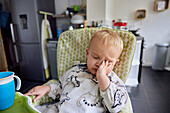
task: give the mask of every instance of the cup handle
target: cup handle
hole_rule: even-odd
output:
[[[19,77],[14,75],[13,77],[15,77],[17,81],[16,91],[17,90],[19,90],[21,86],[21,81]]]

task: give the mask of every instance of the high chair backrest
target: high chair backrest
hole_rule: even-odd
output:
[[[60,35],[58,43],[57,52],[57,60],[58,76],[62,76],[64,72],[65,72],[74,65],[81,62],[84,63],[86,63],[86,48],[88,47],[90,39],[95,32],[104,29],[108,29],[110,28],[82,28],[84,29],[71,30],[64,32]],[[119,61],[115,66],[113,70],[124,82],[126,81],[129,74],[133,58],[136,46],[136,38],[131,32],[119,30],[115,30],[111,29],[112,30],[116,32],[121,38],[122,36],[124,47],[122,53],[119,59]]]

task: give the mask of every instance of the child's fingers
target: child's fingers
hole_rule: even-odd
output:
[[[24,94],[25,96],[32,95],[30,94],[32,93],[28,92]]]
[[[41,93],[37,91],[34,91],[33,93],[32,91],[32,95],[39,95]]]
[[[25,96],[32,95],[34,95],[32,93],[36,90],[33,89],[29,90],[25,95],[24,93]]]
[[[39,92],[35,89],[34,88],[30,90],[25,94],[24,93],[25,96],[32,95],[37,95]]]
[[[103,61],[102,61],[99,67],[104,67],[105,66],[105,62]]]
[[[102,65],[105,65],[105,61],[102,61]]]
[[[34,98],[34,102],[35,102],[44,96],[40,94],[41,95],[36,96],[36,98]]]
[[[109,66],[109,67],[113,67],[114,65],[114,63],[110,63]]]
[[[38,97],[34,98],[34,102],[35,102],[41,97],[37,96]]]
[[[105,65],[107,68],[108,64],[108,61],[106,61]]]

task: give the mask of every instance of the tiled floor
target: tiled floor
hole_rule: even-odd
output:
[[[170,113],[170,71],[155,71],[150,68],[151,67],[143,67],[142,74],[141,82],[137,87],[131,88],[131,93],[129,94],[131,98],[133,109],[134,113]]]
[[[170,71],[155,71],[153,70],[149,67],[143,67],[142,70],[142,74],[141,83],[136,87],[132,87],[131,89],[131,93],[129,94],[131,99],[134,113],[170,113]],[[43,84],[41,83],[29,82],[23,81],[21,91],[23,93],[27,92],[30,88],[34,87],[35,86]]]

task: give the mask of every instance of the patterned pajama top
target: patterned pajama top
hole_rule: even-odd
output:
[[[90,73],[87,69],[87,64],[79,64],[74,66],[65,73],[61,78],[57,84],[52,83],[48,85],[52,86],[51,87],[51,91],[48,95],[53,99],[54,99],[58,98],[59,100],[51,109],[57,109],[54,111],[61,113],[103,113],[107,111],[115,113],[121,111],[125,106],[129,97],[124,84],[122,80],[113,72],[107,75],[110,79],[111,83],[109,87],[108,87],[106,91],[101,91],[98,85],[98,83],[95,76]],[[50,107],[45,106],[47,107],[46,108],[50,109]]]

